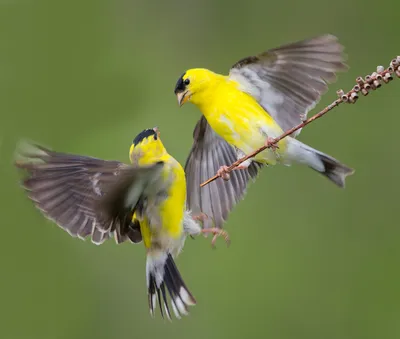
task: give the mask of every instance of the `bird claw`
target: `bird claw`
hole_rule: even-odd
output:
[[[214,235],[212,240],[211,243],[212,247],[215,248],[215,244],[218,237],[218,236],[222,236],[224,239],[228,247],[230,244],[230,239],[228,234],[226,231],[219,228],[213,227],[215,228],[210,228],[202,229],[201,232],[202,233],[206,235],[206,234],[210,233]]]
[[[200,214],[193,216],[192,217],[193,220],[198,221],[204,223],[205,220],[209,218],[207,214],[206,216],[206,214],[201,212]]]
[[[269,137],[268,136],[265,142],[265,146],[269,146],[270,149],[274,151],[277,151],[275,150],[279,149],[279,146],[275,143],[273,142],[275,142],[275,138]]]
[[[228,170],[228,166],[221,166],[217,172],[217,175],[222,178],[222,179],[226,181],[230,180],[230,175]]]

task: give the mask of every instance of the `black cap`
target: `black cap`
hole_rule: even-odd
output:
[[[157,140],[157,132],[153,129],[145,129],[136,136],[133,140],[133,145],[135,146],[141,142],[143,140],[148,137],[153,135],[155,136],[154,139]]]

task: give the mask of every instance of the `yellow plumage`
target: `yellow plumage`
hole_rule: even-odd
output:
[[[340,187],[345,187],[345,178],[355,172],[334,158],[307,145],[296,139],[300,130],[283,139],[274,147],[267,149],[237,166],[234,171],[229,171],[228,166],[244,156],[269,143],[278,136],[301,123],[327,90],[329,82],[335,81],[337,72],[348,69],[344,63],[343,48],[336,37],[329,35],[323,35],[270,49],[259,54],[241,59],[230,68],[228,75],[222,75],[203,68],[195,68],[187,70],[178,78],[174,90],[180,106],[188,102],[195,104],[203,114],[196,125],[193,135],[193,144],[185,166],[188,188],[187,199],[192,211],[205,213],[213,219],[218,227],[222,227],[234,205],[244,197],[248,183],[257,176],[264,164],[273,165],[277,163],[288,165],[296,163],[305,165],[320,173]],[[200,184],[216,174],[228,182],[215,181],[201,188]]]
[[[132,165],[89,157],[55,152],[40,146],[28,145],[30,149],[21,152],[26,159],[17,162],[17,166],[27,170],[28,174],[23,186],[30,191],[29,195],[45,216],[52,219],[72,236],[77,236],[83,239],[90,235],[93,242],[99,245],[113,236],[118,244],[129,240],[135,243],[143,242],[146,249],[146,277],[150,311],[153,316],[158,301],[162,312],[171,318],[170,305],[177,318],[188,313],[188,306],[196,304],[196,301],[186,286],[173,259],[181,252],[187,235],[197,235],[202,232],[201,227],[186,209],[186,182],[183,168],[166,150],[161,140],[158,128],[144,130],[135,137],[130,148],[129,154]]]
[[[132,144],[129,154],[132,163],[142,166],[151,165],[159,161],[164,162],[161,176],[165,182],[168,182],[168,187],[166,193],[166,199],[157,206],[160,219],[161,229],[151,229],[147,216],[140,221],[140,226],[144,243],[146,248],[150,248],[152,243],[152,239],[155,235],[158,238],[171,237],[175,239],[182,236],[183,230],[182,222],[184,215],[186,196],[186,182],[184,170],[178,161],[177,161],[168,153],[159,137],[149,136],[136,145]],[[135,213],[133,220],[137,218]]]
[[[270,137],[276,137],[283,133],[281,128],[253,97],[239,89],[239,83],[226,76],[222,76],[205,69],[191,69],[185,73],[182,80],[190,79],[201,84],[207,84],[206,86],[194,88],[196,94],[191,96],[191,102],[197,105],[215,132],[220,135],[230,144],[235,146],[247,154],[264,145],[267,132]],[[256,156],[255,160],[272,165],[276,163],[276,155],[270,150],[266,150]],[[278,155],[285,151],[286,140],[281,140],[278,145],[279,146]]]

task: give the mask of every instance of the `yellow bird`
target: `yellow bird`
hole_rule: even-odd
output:
[[[55,222],[72,236],[84,239],[90,235],[93,243],[100,244],[112,236],[118,244],[128,240],[134,243],[143,242],[147,253],[146,274],[150,312],[154,316],[157,298],[160,306],[161,316],[164,308],[167,318],[172,319],[166,291],[168,291],[172,308],[177,318],[188,313],[188,306],[196,304],[196,300],[185,284],[173,260],[183,248],[187,235],[196,235],[206,233],[223,234],[218,230],[203,230],[197,221],[202,216],[193,216],[186,208],[186,180],[183,168],[166,150],[161,140],[158,128],[144,130],[136,136],[130,148],[129,154],[132,165],[89,157],[56,152],[37,145],[26,145],[20,152],[20,158],[16,163],[17,167],[27,170],[28,175],[23,181],[23,186],[28,192],[29,197],[47,218]]]
[[[261,147],[287,130],[301,123],[327,89],[327,83],[336,80],[335,72],[347,70],[342,53],[343,47],[333,35],[323,35],[268,50],[258,55],[242,59],[231,68],[228,76],[218,74],[203,68],[188,69],[178,80],[175,87],[175,92],[180,106],[188,102],[195,104],[203,114],[194,131],[194,143],[185,167],[188,184],[188,202],[193,211],[201,211],[214,219],[217,226],[221,227],[234,205],[243,197],[249,180],[256,177],[261,166],[266,165],[299,163],[304,164],[327,177],[340,187],[344,187],[346,176],[352,174],[353,170],[331,157],[295,139],[299,132],[280,141],[275,148],[268,149],[260,153],[254,158],[245,162],[229,175],[226,170],[228,165],[247,154]],[[200,189],[199,184],[217,173],[226,180],[231,179],[228,183],[218,180]]]

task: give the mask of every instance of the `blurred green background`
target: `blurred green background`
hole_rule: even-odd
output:
[[[317,107],[321,108],[335,99],[337,89],[351,90],[356,76],[372,73],[380,63],[385,65],[400,52],[396,33],[400,3],[392,0],[318,1],[173,1],[76,1],[0,0],[0,140],[1,278],[0,337],[5,339],[142,338],[242,338],[311,339],[400,338],[400,226],[398,221],[400,179],[398,173],[400,162],[398,134],[400,81],[396,80],[354,105],[343,105],[303,131],[301,140],[339,159],[356,170],[355,175],[348,178],[346,190],[340,190],[314,171],[298,166],[288,168],[281,166],[264,170],[256,185],[251,186],[246,199],[234,211],[226,225],[233,242],[228,249],[220,239],[215,250],[211,250],[210,239],[188,239],[184,252],[177,261],[184,278],[198,300],[189,317],[173,323],[149,316],[145,284],[145,253],[143,247],[126,243],[118,246],[112,241],[100,246],[75,239],[42,217],[18,186],[19,174],[12,165],[13,152],[19,138],[29,138],[57,150],[126,161],[131,140],[141,129],[158,126],[167,149],[183,164],[191,145],[193,128],[200,115],[192,104],[179,109],[173,91],[176,80],[188,67],[206,67],[224,74],[239,58],[292,41],[324,33],[336,34],[346,47],[350,71],[339,78]]]

